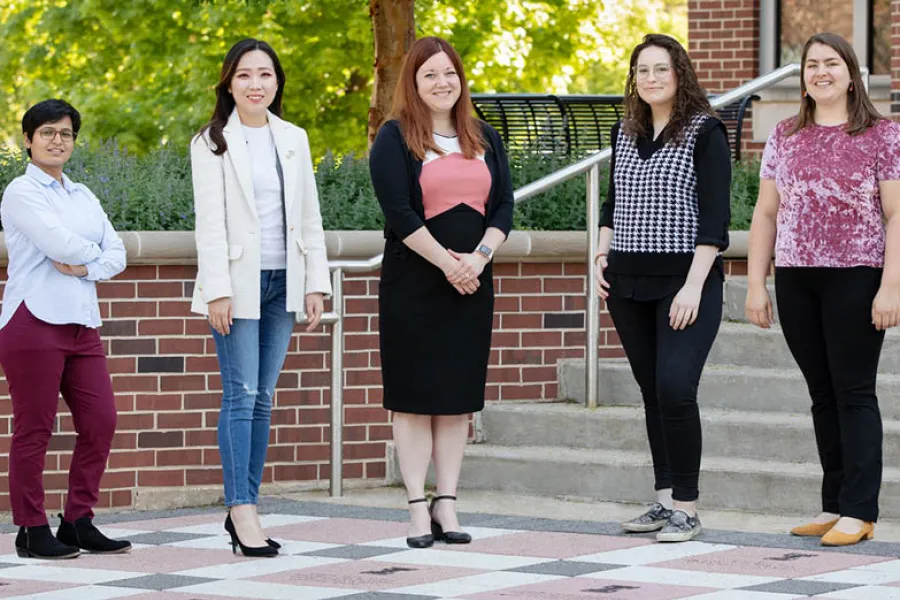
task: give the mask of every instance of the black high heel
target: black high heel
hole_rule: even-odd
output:
[[[441,525],[434,519],[433,512],[434,503],[439,500],[446,499],[456,501],[456,496],[448,495],[441,495],[433,498],[429,510],[432,514],[431,523],[432,534],[435,541],[443,541],[448,544],[467,544],[471,542],[472,538],[470,534],[464,532],[448,531],[444,531]]]
[[[276,550],[282,548],[281,544],[271,538],[267,538],[266,541],[269,546],[276,549]],[[233,527],[233,523],[230,516],[230,512],[226,515],[225,526],[226,531],[229,531],[229,527]]]
[[[229,513],[225,523],[225,529],[230,535],[233,553],[237,555],[237,548],[240,547],[241,553],[247,557],[274,557],[278,555],[278,550],[270,545],[259,547],[249,547],[244,545],[240,540],[237,534]]]
[[[406,540],[408,547],[417,549],[424,548],[428,548],[433,546],[436,537],[430,533],[421,536],[413,537],[407,537]],[[427,502],[427,499],[423,497],[417,499],[409,500],[407,504],[413,504]]]

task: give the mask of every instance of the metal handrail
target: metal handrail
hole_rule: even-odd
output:
[[[516,202],[527,200],[562,183],[570,180],[579,175],[586,174],[591,168],[605,163],[611,158],[612,148],[607,148],[524,186],[515,192]],[[780,68],[768,74],[753,80],[731,91],[716,96],[710,103],[713,109],[721,108],[768,87],[791,76],[800,75],[800,64],[794,63]]]
[[[515,196],[517,202],[524,201],[580,175],[587,174],[587,221],[588,243],[586,259],[588,268],[586,288],[586,333],[585,350],[586,406],[592,409],[596,408],[598,401],[598,342],[600,326],[599,319],[599,296],[593,291],[593,283],[596,277],[596,264],[593,259],[596,252],[599,235],[599,228],[595,226],[599,219],[599,190],[600,166],[610,160],[613,149],[607,148],[542,178],[517,190]],[[716,96],[711,102],[711,108],[716,109],[729,105],[787,78],[798,75],[801,71],[799,64],[795,63],[780,68],[768,74],[753,80],[729,92]]]
[[[596,266],[593,260],[599,236],[599,228],[595,226],[599,218],[600,166],[611,159],[612,149],[607,148],[522,187],[514,192],[515,203],[523,202],[580,175],[586,175],[588,245],[586,259],[588,267],[586,292],[586,407],[596,409],[598,396],[597,375],[598,368],[599,298],[592,288],[596,275]],[[342,495],[343,355],[343,302],[342,285],[344,272],[367,272],[380,268],[383,254],[364,260],[341,260],[328,262],[332,273],[333,295],[332,300],[333,312],[326,314],[327,322],[333,324],[332,335],[331,445],[331,471],[330,492],[333,497]],[[713,109],[722,108],[786,79],[801,74],[800,64],[794,63],[780,68],[712,99],[710,103]],[[863,68],[863,81],[868,91],[868,70]]]

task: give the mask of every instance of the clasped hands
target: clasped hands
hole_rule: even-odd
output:
[[[452,260],[442,269],[449,283],[461,294],[474,294],[480,286],[480,280],[478,279],[488,262],[487,258],[479,253],[458,253],[448,248],[447,251]]]

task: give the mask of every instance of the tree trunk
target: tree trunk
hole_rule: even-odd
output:
[[[403,58],[415,39],[414,0],[370,0],[370,12],[374,33],[375,73],[373,91],[370,104],[368,124],[368,138],[370,147],[378,130],[390,112],[394,92],[400,73]]]

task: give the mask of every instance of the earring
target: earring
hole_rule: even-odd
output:
[[[806,98],[808,95],[808,93],[805,89],[802,94],[803,98]]]
[[[853,82],[851,82],[849,86],[849,87],[848,91],[852,92],[854,88]]]

